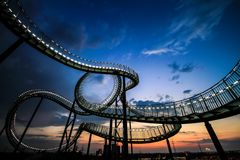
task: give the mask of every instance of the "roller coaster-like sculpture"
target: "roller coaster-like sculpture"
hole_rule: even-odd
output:
[[[126,103],[126,92],[136,86],[139,82],[138,74],[129,67],[119,64],[100,62],[85,59],[73,54],[42,32],[26,13],[18,0],[0,0],[0,15],[2,23],[20,38],[6,53],[9,54],[17,47],[24,42],[51,58],[67,66],[86,72],[77,83],[75,89],[75,99],[73,103],[61,96],[49,91],[41,90],[32,90],[22,93],[15,102],[13,107],[8,113],[5,124],[6,135],[16,151],[65,151],[75,145],[83,130],[93,134],[102,137],[111,141],[123,142],[123,151],[126,158],[128,154],[128,143],[147,143],[159,141],[166,139],[169,147],[170,146],[168,138],[178,133],[181,128],[181,124],[201,122],[204,122],[219,154],[222,160],[225,156],[223,150],[211,126],[208,121],[214,120],[239,114],[240,108],[240,62],[220,81],[216,84],[203,92],[186,99],[174,102],[145,106],[133,105]],[[69,115],[59,147],[47,148],[43,148],[33,147],[22,142],[26,132],[43,99],[48,99],[62,106],[70,111]],[[111,75],[114,81],[114,85],[112,90],[108,97],[100,104],[89,102],[83,95],[83,89],[84,83],[95,73],[106,74]],[[21,137],[16,134],[15,127],[16,113],[21,104],[34,97],[41,98]],[[109,127],[94,123],[82,122],[78,127],[77,131],[72,135],[73,128],[77,115],[85,116],[94,115],[116,120],[121,120],[123,128],[112,127],[112,121]],[[147,128],[127,128],[127,121],[163,124],[158,126]],[[67,127],[71,128],[68,134]],[[5,56],[4,52],[1,56]]]

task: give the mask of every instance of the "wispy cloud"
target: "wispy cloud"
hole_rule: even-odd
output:
[[[178,75],[173,75],[170,80],[173,81],[178,80],[180,77],[179,73]]]
[[[182,65],[177,63],[178,62],[174,62],[170,64],[168,64],[168,67],[171,69],[172,75],[173,73],[172,77],[169,78],[169,81],[177,82],[175,83],[178,84],[180,83],[179,79],[180,80],[181,73],[190,73],[194,71],[197,67],[195,64],[191,63],[187,63]],[[185,92],[184,94],[186,94]]]
[[[193,91],[190,89],[186,89],[188,90],[184,90],[183,93],[184,94],[189,94]]]
[[[146,55],[161,55],[166,53],[173,52],[174,54],[175,50],[165,47],[164,48],[149,50],[144,50],[142,53]]]
[[[155,105],[163,103],[172,102],[174,100],[172,96],[168,94],[157,94],[156,96],[158,100],[157,101],[149,100],[135,100],[134,98],[129,101],[131,104],[140,105],[141,107],[141,105],[145,106],[150,105]]]
[[[128,61],[132,59],[133,55],[133,53],[131,52],[129,52],[125,54],[124,53],[121,59],[124,61]]]
[[[198,133],[195,131],[182,131],[177,134],[179,134],[192,135],[196,135]]]
[[[233,138],[219,139],[220,140],[222,144],[227,145],[231,145],[232,148],[234,145],[235,144],[239,144],[240,140],[240,139],[239,137],[235,137]],[[202,139],[201,139],[197,141],[190,141],[186,140],[178,141],[179,142],[190,143],[188,144],[193,143],[197,144],[195,143],[206,144],[212,144],[212,140],[208,138],[204,138]]]
[[[163,43],[156,48],[143,51],[143,54],[151,55],[174,54],[172,55],[181,54],[187,54],[187,47],[195,40],[206,40],[210,36],[214,29],[220,22],[223,16],[226,9],[232,2],[232,0],[227,1],[225,0],[214,1],[214,0],[205,1],[197,0],[191,0],[187,1],[180,1],[179,5],[175,8],[178,15],[174,18],[168,29],[168,33]]]
[[[172,71],[172,73],[180,72],[185,73],[192,72],[196,67],[197,66],[192,63],[188,63],[183,65],[181,65],[176,62],[174,62],[168,65],[168,66]],[[177,78],[176,76],[175,78]]]

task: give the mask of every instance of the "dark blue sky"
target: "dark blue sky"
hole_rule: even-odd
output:
[[[190,1],[172,0],[131,0],[107,1],[91,0],[69,1],[52,1],[42,0],[37,3],[35,1],[25,0],[22,4],[34,21],[45,33],[77,55],[93,60],[102,61],[114,62],[127,65],[139,73],[140,83],[137,87],[128,92],[127,100],[144,101],[158,101],[177,100],[188,97],[206,89],[214,84],[230,71],[230,70],[240,58],[240,5],[239,1],[225,0],[194,0]],[[12,103],[20,93],[29,89],[42,88],[56,92],[72,100],[74,88],[77,81],[83,73],[65,66],[43,55],[26,44],[24,44],[16,50],[16,52],[0,65],[0,73],[1,77],[0,90],[0,104],[5,108],[1,113],[1,119],[3,119]],[[4,25],[0,24],[0,48],[1,52],[13,43],[16,38]],[[92,95],[101,94],[97,92]],[[106,80],[104,84],[106,87]]]

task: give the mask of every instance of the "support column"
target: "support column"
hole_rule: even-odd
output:
[[[128,137],[127,122],[127,116],[126,118],[127,114],[126,107],[127,107],[126,102],[126,90],[125,77],[123,77],[123,90],[122,97],[123,113],[123,159],[128,159]]]
[[[20,145],[21,144],[24,137],[31,123],[37,112],[39,108],[41,103],[42,103],[43,100],[42,96],[34,111],[32,115],[25,128],[21,136],[17,145],[14,150],[14,152],[18,152],[17,151]]]
[[[77,148],[78,150],[77,145],[78,137],[77,139],[74,143],[73,150],[73,152],[77,152]]]
[[[172,160],[174,160],[171,147],[170,143],[168,138],[166,138],[167,146],[168,146],[169,154],[170,157],[168,157]],[[163,124],[163,128],[166,136],[166,131],[165,124]]]
[[[132,140],[132,132],[131,121],[129,119],[129,126],[130,132],[130,136],[131,142]],[[133,146],[132,142],[130,144],[131,148],[131,154],[133,157]],[[130,114],[130,107],[129,109],[129,116]]]
[[[73,118],[71,127],[70,132],[67,138],[67,141],[65,150],[66,152],[69,147],[69,142],[70,142],[73,129],[75,122],[76,118],[76,114],[74,112],[74,118]]]
[[[218,139],[217,135],[216,135],[214,130],[213,129],[211,125],[208,121],[205,121],[205,125],[209,134],[214,145],[216,149],[221,160],[227,160],[227,158],[223,149]]]
[[[19,39],[15,42],[1,54],[0,55],[0,63],[2,63],[6,58],[10,56],[12,52],[16,50],[24,41],[23,39]]]
[[[6,127],[5,122],[4,125],[1,131],[0,132],[0,137],[4,131]]]
[[[103,153],[104,159],[108,159],[108,154],[109,156],[108,150],[109,152],[109,146],[107,144],[107,138],[105,138],[104,148]]]
[[[115,128],[114,133],[115,140],[114,141],[114,149],[113,158],[116,159],[117,159],[117,152],[116,154],[117,151],[116,150],[117,146],[116,148],[117,143],[116,139],[117,135],[117,126],[118,128],[117,123],[117,118],[115,118],[114,121],[115,122],[114,127]],[[117,115],[117,110],[118,102],[116,98],[115,105],[115,115]]]
[[[109,159],[111,159],[112,153],[112,148],[111,150],[112,144],[112,117],[110,120],[109,134],[109,149],[108,147],[109,151],[108,149],[109,156]]]
[[[68,139],[67,134],[67,129],[70,124],[69,122],[70,122],[71,115],[72,115],[75,104],[75,100],[74,100],[71,108],[70,111],[66,124],[64,130],[61,140],[59,145],[58,152],[62,151],[61,150],[64,138],[66,135],[66,139]],[[67,145],[66,148],[68,147]]]
[[[89,138],[87,152],[87,156],[89,156],[90,147],[92,135],[90,132]]]

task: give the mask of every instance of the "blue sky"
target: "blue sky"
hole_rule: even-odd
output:
[[[29,1],[26,5],[38,25],[52,37],[69,48],[75,53],[83,57],[94,60],[115,62],[128,65],[137,71],[140,76],[140,85],[131,91],[128,98],[143,99],[143,98],[155,100],[161,95],[171,95],[173,99],[177,100],[197,93],[209,87],[216,82],[229,71],[239,58],[239,48],[238,44],[240,32],[239,29],[240,25],[239,18],[238,2],[232,1],[173,1],[141,1],[82,1],[66,4],[65,0],[56,2],[52,1],[46,6],[43,0],[38,4],[33,4]],[[172,71],[171,64],[175,64],[180,70]],[[183,94],[184,90],[191,90],[189,95]],[[144,95],[140,93],[149,93]]]
[[[240,21],[239,17],[240,13],[240,6],[239,1],[227,0],[213,0],[209,1],[199,0],[189,0],[185,1],[177,0],[143,0],[139,1],[135,0],[127,1],[129,0],[113,1],[108,0],[100,1],[96,0],[66,1],[51,1],[43,0],[37,3],[27,0],[22,2],[27,11],[37,25],[46,33],[74,53],[85,58],[100,61],[105,61],[125,64],[132,68],[139,74],[140,80],[139,85],[127,93],[127,100],[144,101],[158,101],[177,100],[191,96],[204,90],[210,87],[227,74],[240,58]],[[0,95],[1,103],[6,109],[0,113],[2,122],[8,108],[20,93],[28,89],[42,88],[53,91],[73,100],[73,96],[74,86],[83,73],[65,66],[43,55],[26,44],[24,44],[16,50],[16,52],[0,65],[1,83],[0,85],[1,91]],[[2,51],[12,44],[16,38],[7,28],[0,24],[1,31],[0,44],[0,50]],[[106,95],[108,90],[102,94],[101,89],[108,86],[104,80],[97,85],[100,89],[93,93],[93,91],[85,93],[90,99],[96,95]],[[109,82],[111,88],[111,78],[105,77]],[[86,90],[91,89],[91,85]]]

